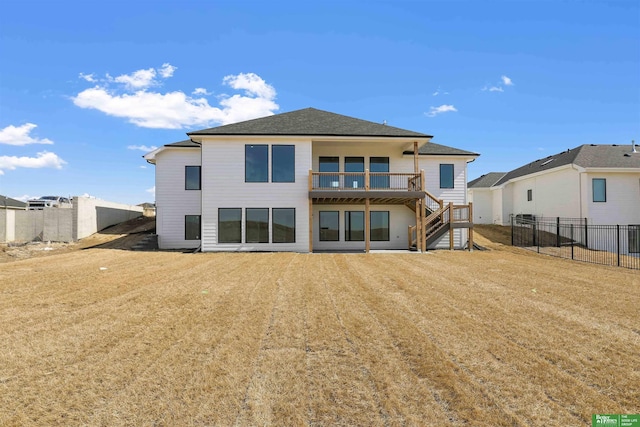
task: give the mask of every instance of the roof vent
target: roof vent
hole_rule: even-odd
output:
[[[387,125],[387,121],[385,120],[384,119],[382,124],[385,126]]]
[[[554,161],[555,159],[552,158],[552,159],[547,160],[540,165],[540,167],[544,166]]]
[[[635,140],[632,140],[632,153],[638,153],[638,151],[636,149]]]

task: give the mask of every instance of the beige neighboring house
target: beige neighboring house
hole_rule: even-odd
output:
[[[143,157],[156,167],[156,227],[160,249],[199,248],[203,251],[293,251],[297,252],[386,249],[464,248],[468,243],[471,224],[467,199],[467,163],[474,160],[479,154],[433,143],[429,135],[315,109],[309,108],[188,133],[190,139],[165,145]]]
[[[589,225],[640,225],[640,154],[634,145],[599,145],[591,144],[581,146],[537,160],[506,173],[490,173],[468,182],[468,196],[474,207],[474,223],[509,225],[511,216],[521,215],[540,217],[586,218]]]
[[[27,206],[27,203],[11,198],[4,196],[0,195],[0,209],[11,210],[25,210]]]

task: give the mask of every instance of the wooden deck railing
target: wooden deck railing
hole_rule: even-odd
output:
[[[337,191],[343,191],[347,190],[352,191],[421,191],[424,187],[424,172],[418,173],[397,173],[369,172],[368,170],[364,172],[316,172],[310,171],[310,190]]]

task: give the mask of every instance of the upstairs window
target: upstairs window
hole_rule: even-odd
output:
[[[339,172],[339,157],[319,157],[319,172]],[[339,187],[339,175],[321,175],[319,181],[319,187],[324,188]]]
[[[440,164],[440,188],[454,188],[454,164]]]
[[[384,175],[380,176],[375,173],[389,173],[389,157],[370,157],[369,164],[370,162],[370,171],[372,174],[370,177],[370,188],[390,188],[390,175]]]
[[[185,166],[185,190],[201,190],[201,166]]]
[[[268,182],[268,145],[245,145],[245,182]]]
[[[532,189],[528,189],[527,192],[527,201],[532,201]]]
[[[593,198],[593,202],[606,202],[606,179],[598,178],[593,178],[592,181]]]
[[[345,181],[345,187],[350,188],[364,188],[364,157],[345,157],[344,163]]]
[[[272,145],[272,182],[295,182],[295,145]]]

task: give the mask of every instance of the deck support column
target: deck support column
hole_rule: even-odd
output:
[[[422,249],[423,253],[427,251],[426,226],[426,209],[427,205],[426,203],[426,199],[424,196],[421,200],[420,220],[421,226],[420,225],[421,232],[420,236]],[[426,191],[425,182],[425,172],[423,168],[420,172],[420,183],[421,187],[420,188],[422,192]]]
[[[369,198],[365,198],[365,216],[364,220],[365,236],[365,252],[369,254],[370,248],[370,202]]]
[[[313,200],[311,196],[309,196],[309,253],[313,253]],[[309,172],[308,184],[309,188],[308,189],[310,193],[313,187],[313,182],[312,169],[310,169]]]
[[[449,248],[450,250],[454,250],[454,238],[453,217],[453,203],[449,201],[449,220],[448,218],[449,224]]]
[[[468,233],[469,233],[469,251],[473,251],[473,205],[470,201],[469,205],[469,209],[468,212],[470,225]]]

